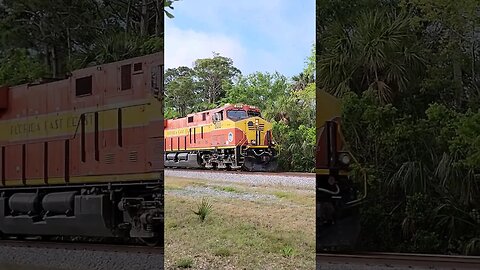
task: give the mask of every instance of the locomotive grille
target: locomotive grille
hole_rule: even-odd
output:
[[[104,158],[106,164],[113,164],[115,159],[115,155],[111,153],[110,154],[106,154],[105,156],[105,160]]]
[[[129,157],[128,158],[130,162],[137,162],[138,158],[138,153],[139,152],[133,151],[129,153]]]
[[[258,130],[262,131],[264,130],[264,126],[266,125],[262,124],[259,124],[258,126]],[[251,130],[256,130],[256,127],[254,126],[248,126],[248,129]]]

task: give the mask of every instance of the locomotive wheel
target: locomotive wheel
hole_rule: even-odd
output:
[[[139,238],[140,242],[141,242],[146,245],[150,247],[154,247],[159,246],[162,244],[163,244],[163,238],[161,237],[153,237],[149,238]]]

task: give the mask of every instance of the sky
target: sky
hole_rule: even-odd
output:
[[[238,0],[181,0],[174,3],[174,10],[168,10],[176,17],[172,19],[165,17],[165,62],[166,68],[172,68],[180,66],[192,67],[196,59],[212,57],[214,51],[232,59],[234,64],[245,75],[258,71],[272,73],[276,71],[286,76],[290,77],[301,72],[305,66],[306,59],[310,54],[315,38],[315,0],[303,0],[299,1],[285,0],[258,0],[254,1]]]

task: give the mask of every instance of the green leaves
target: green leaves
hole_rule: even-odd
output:
[[[67,5],[62,1],[50,1],[28,0],[12,1],[8,0],[0,3],[0,51],[6,51],[10,49],[23,49],[29,51],[36,62],[44,63],[50,77],[63,77],[72,70],[92,65],[101,64],[156,52],[163,50],[163,6],[172,7],[173,0],[162,2],[162,0],[146,1],[93,1],[87,0],[69,1]]]
[[[18,49],[13,49],[0,55],[0,85],[7,85],[12,86],[25,83],[31,82],[40,79],[45,76],[46,76],[47,72],[46,67],[42,65],[33,57],[28,54],[26,50]]]
[[[343,96],[346,92],[351,91],[358,93],[368,90],[374,91],[382,104],[392,102],[397,93],[405,90],[408,86],[412,76],[416,75],[425,61],[421,55],[422,51],[409,27],[412,19],[407,16],[394,16],[389,14],[381,9],[375,9],[371,11],[365,11],[359,14],[355,25],[345,24],[336,21],[331,24],[321,40],[323,51],[318,60],[319,83],[321,88],[337,96]]]

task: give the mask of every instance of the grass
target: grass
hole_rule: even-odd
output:
[[[282,255],[285,257],[292,257],[294,254],[294,248],[290,246],[284,246],[281,250]]]
[[[221,186],[223,187],[218,187],[217,189],[222,191],[236,193],[240,193],[242,192],[237,189],[233,187],[229,186]]]
[[[193,260],[190,258],[183,258],[179,259],[176,263],[176,266],[179,268],[192,268],[193,264]]]
[[[180,195],[176,195],[174,191],[166,192],[166,226],[165,269],[179,269],[178,261],[190,255],[193,259],[191,265],[192,269],[315,269],[315,257],[314,253],[315,245],[315,198],[313,189],[309,194],[299,193],[294,189],[287,190],[283,187],[251,187],[245,184],[232,189],[220,181],[197,179],[178,179],[184,183],[189,182],[183,187],[196,186],[200,183],[207,187],[223,187],[233,192],[270,194],[279,197],[279,201],[246,201],[234,199],[223,196],[209,198],[208,202],[215,206],[215,215],[210,215],[202,222],[198,222],[198,218],[191,210],[193,205],[199,204],[199,194],[195,197]],[[166,177],[166,186],[173,185],[178,187],[177,178]],[[283,198],[274,194],[284,194]]]
[[[215,249],[214,248],[213,254],[216,256],[223,257],[227,257],[231,255],[232,255],[230,250],[228,248],[224,247],[220,247]]]

